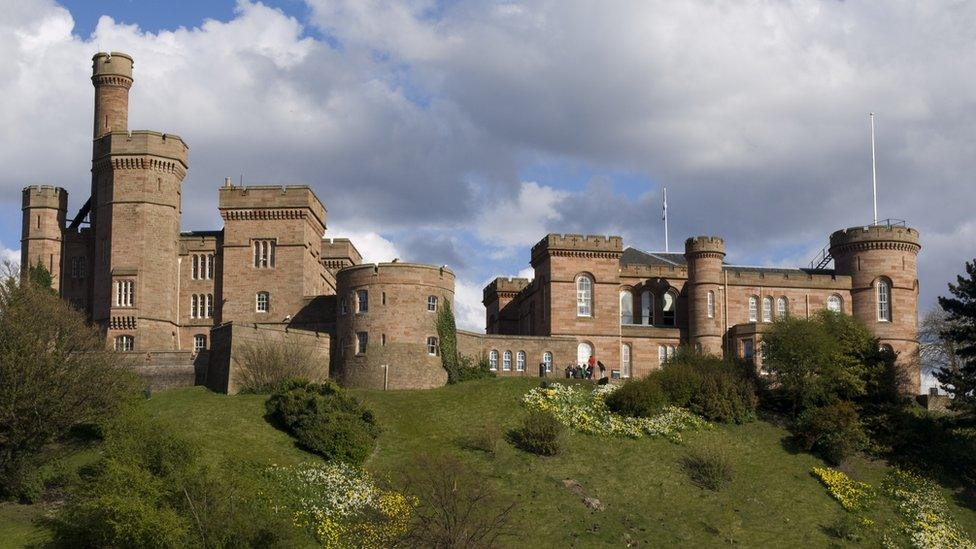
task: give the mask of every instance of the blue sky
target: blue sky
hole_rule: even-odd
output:
[[[976,149],[970,134],[976,120],[976,92],[968,75],[976,59],[976,5],[947,2],[901,2],[867,5],[799,0],[787,4],[756,1],[719,5],[706,1],[581,1],[290,0],[254,2],[0,0],[7,16],[0,23],[0,46],[9,60],[0,109],[5,170],[0,175],[0,246],[9,257],[17,254],[20,190],[25,184],[50,183],[68,188],[74,210],[87,198],[91,106],[90,57],[98,49],[124,51],[137,58],[129,126],[178,133],[189,143],[191,168],[183,187],[184,229],[217,228],[216,189],[225,176],[245,175],[246,183],[311,184],[329,208],[329,236],[351,236],[370,260],[405,259],[452,265],[457,272],[461,322],[471,329],[483,324],[479,290],[493,275],[514,275],[528,268],[530,246],[550,231],[623,235],[626,244],[645,249],[663,249],[660,188],[668,186],[672,250],[689,235],[717,234],[726,238],[732,263],[804,266],[836,229],[871,222],[867,112],[878,112],[878,167],[880,216],[906,219],[922,232],[921,305],[929,308],[966,259],[976,257],[976,223],[971,215]]]

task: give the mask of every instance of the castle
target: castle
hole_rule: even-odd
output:
[[[51,186],[28,186],[23,191],[22,266],[42,264],[52,273],[55,289],[104,332],[109,345],[133,358],[137,369],[157,387],[204,384],[218,391],[235,392],[239,353],[246,343],[267,339],[307,347],[315,355],[321,377],[331,376],[350,386],[389,389],[434,387],[446,383],[436,327],[437,311],[454,299],[454,274],[448,267],[399,262],[366,265],[351,240],[328,236],[326,207],[308,186],[235,186],[228,178],[218,190],[218,207],[224,225],[221,230],[181,232],[181,187],[189,166],[187,144],[177,135],[128,128],[128,94],[133,81],[133,59],[124,53],[98,53],[93,57],[94,123],[90,197],[69,220],[67,191]],[[831,236],[829,251],[836,269],[773,269],[728,265],[720,237],[698,237],[687,240],[684,254],[644,252],[623,246],[621,238],[549,234],[531,249],[534,280],[497,278],[484,289],[487,334],[458,331],[458,350],[467,356],[486,356],[499,375],[538,375],[538,367],[549,371],[596,356],[618,377],[640,376],[658,366],[682,344],[711,353],[732,353],[758,360],[757,346],[770,321],[785,314],[806,316],[826,307],[860,318],[882,342],[896,350],[917,385],[917,231],[897,223],[840,230]]]

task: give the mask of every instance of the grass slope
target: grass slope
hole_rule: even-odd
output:
[[[475,381],[428,391],[354,391],[375,411],[384,430],[366,468],[395,484],[405,470],[424,466],[424,457],[437,452],[453,452],[476,468],[506,497],[519,503],[511,525],[517,535],[504,540],[510,546],[720,546],[733,542],[742,546],[785,547],[829,546],[837,542],[825,530],[843,512],[809,471],[823,462],[809,455],[790,452],[783,442],[788,432],[765,421],[687,434],[686,446],[708,443],[727,445],[734,465],[735,481],[720,494],[693,487],[678,465],[688,448],[658,439],[612,439],[569,433],[563,454],[548,459],[529,455],[502,442],[494,458],[480,451],[462,449],[460,441],[475,434],[487,421],[506,429],[515,425],[523,413],[519,400],[537,382],[531,378]],[[290,464],[317,458],[296,448],[292,438],[270,426],[263,418],[265,396],[225,396],[194,387],[157,393],[145,404],[149,411],[202,445],[205,459],[216,465],[227,460],[250,460],[262,463]],[[44,511],[44,506],[0,504],[0,547],[16,547],[45,539],[45,532],[32,522]],[[857,459],[845,469],[854,477],[879,486],[884,470],[883,464]],[[590,496],[599,498],[607,510],[592,512],[561,483],[570,478],[579,482]],[[966,531],[976,534],[976,512],[955,506],[952,514]],[[879,509],[872,517],[887,529],[896,529],[896,520],[891,510]]]

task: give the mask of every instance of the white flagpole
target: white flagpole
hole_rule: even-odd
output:
[[[666,187],[663,190],[663,216],[664,226],[665,248],[665,252],[669,252],[668,226],[667,219],[667,192]]]
[[[872,173],[873,206],[873,214],[874,224],[877,225],[878,221],[877,198],[876,171],[875,135],[874,114],[873,112],[869,114],[870,119],[871,139]]]

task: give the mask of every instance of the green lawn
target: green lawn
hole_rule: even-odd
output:
[[[482,380],[428,391],[354,391],[375,411],[384,430],[366,468],[395,484],[405,470],[424,466],[425,455],[451,451],[472,465],[506,498],[518,502],[512,525],[518,536],[505,540],[511,546],[648,546],[720,546],[732,539],[737,545],[752,547],[819,547],[837,544],[824,529],[843,512],[809,471],[823,462],[804,453],[791,453],[783,444],[787,431],[762,420],[741,426],[723,426],[686,436],[687,447],[708,442],[727,446],[734,463],[734,481],[719,494],[700,489],[690,483],[677,464],[688,448],[658,439],[612,439],[569,433],[563,453],[550,459],[529,455],[502,442],[494,458],[480,451],[463,449],[460,440],[475,433],[487,420],[505,428],[513,426],[523,414],[518,399],[537,382],[530,379]],[[296,448],[290,437],[268,425],[263,418],[265,396],[220,396],[199,387],[157,393],[146,404],[151,413],[170,423],[203,446],[205,458],[217,466],[223,461],[247,459],[265,463],[287,464],[317,458]],[[4,504],[0,506],[0,546],[19,546],[44,539],[44,531],[32,523],[45,507]],[[853,476],[879,486],[884,464],[856,459],[844,469]],[[591,511],[561,483],[570,477],[605,505],[605,511]],[[976,512],[955,506],[952,514],[966,531],[976,535]],[[882,528],[895,529],[896,518],[891,510],[882,505],[872,516]]]

